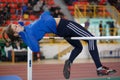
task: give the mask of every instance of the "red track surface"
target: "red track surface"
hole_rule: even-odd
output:
[[[33,77],[32,75],[33,79],[31,80],[65,80],[63,76],[63,64],[33,64]],[[71,75],[70,80],[84,78],[98,78],[98,77],[96,74],[96,69],[93,63],[77,63],[79,64],[75,63],[77,64],[73,64],[71,68]],[[27,65],[25,64],[3,64],[1,65],[0,66],[0,75],[16,75],[20,76],[23,80],[27,80]],[[115,75],[110,75],[109,78],[110,77],[120,76],[120,62],[113,62],[109,63],[102,63],[105,65],[111,68],[113,68],[117,70],[117,73],[113,74]],[[103,78],[101,77],[99,77],[99,78]],[[109,77],[107,76],[104,77]]]

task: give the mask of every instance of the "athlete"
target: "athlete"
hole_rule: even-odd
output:
[[[70,57],[65,62],[64,68],[63,70],[63,74],[66,79],[69,79],[70,77],[70,73],[71,65],[75,59],[80,53],[82,51],[83,47],[80,41],[78,40],[73,40],[65,38],[67,37],[93,37],[93,35],[83,27],[79,24],[73,21],[67,20],[68,19],[57,18],[53,18],[50,14],[49,12],[43,12],[39,18],[32,23],[27,26],[24,26],[24,27],[19,24],[12,24],[8,25],[8,26],[5,31],[8,36],[9,37],[11,41],[13,41],[17,40],[18,36],[25,42],[27,46],[29,46],[32,51],[35,52],[40,52],[39,41],[43,38],[46,33],[53,33],[61,37],[64,37],[68,43],[70,43],[74,48],[71,53]],[[96,68],[98,76],[108,75],[116,72],[117,71],[113,69],[109,69],[108,67],[103,66],[100,60],[96,43],[96,40],[83,40],[86,41],[88,44],[88,49],[96,66]]]

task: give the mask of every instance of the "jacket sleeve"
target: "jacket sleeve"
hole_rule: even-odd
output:
[[[39,18],[43,18],[51,15],[52,14],[48,11],[46,11],[42,13]]]
[[[31,35],[27,35],[24,31],[22,32],[20,32],[19,35],[20,35],[22,39],[30,49],[34,52],[40,52],[39,42],[34,38],[35,37]]]

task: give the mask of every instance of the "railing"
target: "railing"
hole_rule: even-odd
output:
[[[119,26],[120,24],[120,13],[114,6],[110,6],[106,5],[107,6],[101,5],[74,5],[74,17],[78,19],[79,18],[91,17],[92,18],[100,18],[98,17],[102,18],[106,18],[109,17],[114,19],[118,22],[116,22]]]
[[[97,17],[110,17],[111,16],[109,12],[106,10],[106,6],[102,5],[74,5],[74,8],[75,12],[74,10],[75,14],[74,12],[75,18],[77,14],[78,15],[80,15],[76,17],[94,17],[94,18]],[[78,10],[79,10],[79,11],[78,12]],[[81,15],[82,15],[83,16],[81,16]]]
[[[120,25],[120,12],[113,6],[106,6],[107,10],[111,13],[112,18],[116,20],[117,22],[116,23]]]
[[[75,11],[74,12],[75,18],[83,17],[82,13],[80,11],[78,6],[76,4],[74,7]]]

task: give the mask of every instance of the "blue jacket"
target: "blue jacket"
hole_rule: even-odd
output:
[[[22,39],[26,44],[26,45],[30,47],[30,49],[34,52],[39,52],[40,50],[39,44],[39,40],[41,40],[44,36],[46,33],[55,33],[56,35],[57,31],[56,28],[56,24],[55,19],[51,16],[49,12],[46,12],[42,13],[38,20],[35,21],[29,25],[24,27],[24,31],[19,32],[19,34]]]

